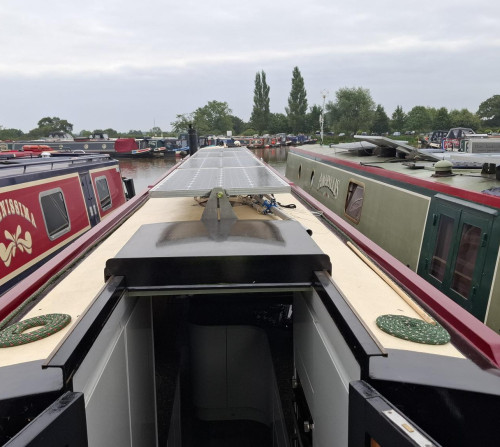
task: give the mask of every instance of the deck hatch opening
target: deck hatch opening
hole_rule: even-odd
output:
[[[127,287],[157,288],[163,286],[213,284],[270,284],[281,283],[292,284],[314,282],[314,271],[331,271],[330,257],[322,252],[301,224],[295,221],[253,220],[240,220],[230,219],[218,221],[208,218],[200,221],[192,221],[143,225],[114,257],[106,261],[105,278],[112,276],[125,276]]]

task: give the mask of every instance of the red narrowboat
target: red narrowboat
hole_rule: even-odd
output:
[[[0,292],[5,291],[21,278],[33,271],[62,248],[99,222],[115,209],[124,203],[126,199],[118,162],[105,155],[72,156],[24,159],[7,159],[0,162]]]

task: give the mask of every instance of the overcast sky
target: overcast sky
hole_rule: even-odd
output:
[[[298,66],[304,79],[309,106],[322,103],[321,91],[329,91],[327,100],[335,101],[335,91],[344,87],[362,87],[369,90],[374,101],[382,105],[389,117],[398,104],[407,112],[416,105],[476,111],[481,102],[500,92],[500,2],[488,0],[465,1],[461,0],[342,0],[255,0],[248,2],[221,0],[0,0],[0,126],[30,131],[42,117],[55,116],[74,124],[74,131],[110,128],[120,131],[151,129],[154,125],[168,131],[177,114],[189,113],[213,100],[226,101],[235,115],[247,122],[252,111],[255,74],[264,69],[270,89],[271,113],[283,113],[290,92],[293,67]]]

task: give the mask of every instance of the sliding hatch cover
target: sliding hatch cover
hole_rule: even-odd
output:
[[[182,286],[207,284],[311,284],[314,280],[314,271],[331,271],[330,259],[315,243],[302,225],[295,221],[237,220],[225,195],[214,188],[200,221],[175,222],[144,225],[136,232],[115,257],[107,261],[105,271],[106,280],[111,276],[124,276],[127,288],[158,288],[178,285]]]
[[[202,221],[154,224],[142,226],[115,257],[107,261],[105,272],[106,279],[113,275],[125,277],[127,287],[156,287],[178,285],[215,284],[312,283],[314,271],[331,270],[329,258],[320,250],[306,231],[297,221],[272,221],[250,220],[248,221],[236,221],[224,227],[218,225],[221,232]]]

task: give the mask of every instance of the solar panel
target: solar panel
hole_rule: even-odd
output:
[[[230,195],[265,194],[289,192],[291,187],[248,150],[244,148],[235,148],[210,147],[201,149],[192,156],[177,169],[151,190],[150,195],[154,197],[191,197],[208,195],[213,188],[218,187],[223,188]]]

